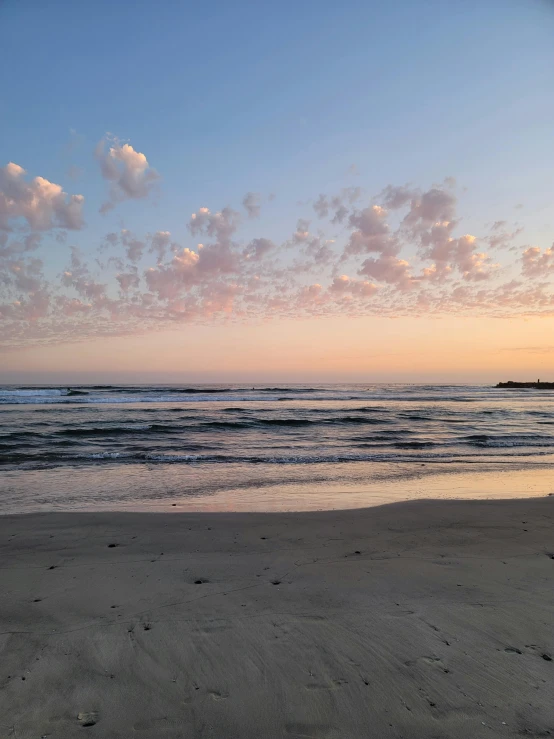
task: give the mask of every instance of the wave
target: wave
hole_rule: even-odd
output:
[[[9,385],[0,386],[0,396],[9,394],[13,396],[67,396],[70,392],[74,394],[88,394],[111,399],[117,403],[118,396],[125,395],[153,397],[183,395],[213,396],[216,400],[218,395],[240,395],[250,398],[254,396],[276,396],[327,398],[346,400],[379,400],[387,402],[395,400],[441,402],[475,402],[486,397],[502,397],[497,391],[491,388],[434,386],[414,386],[410,387],[377,385],[372,386],[340,385],[336,384],[320,386],[284,385],[250,386],[242,384],[222,385],[213,384],[181,385],[160,383],[149,385],[78,384],[73,386],[62,385],[56,386],[29,385],[25,386]]]
[[[6,468],[29,469],[80,466],[90,464],[175,464],[196,465],[200,464],[276,465],[303,465],[369,463],[395,463],[416,464],[422,462],[430,464],[465,464],[504,463],[530,458],[552,457],[552,451],[521,452],[509,454],[503,453],[491,453],[487,455],[475,454],[448,453],[418,449],[419,453],[402,455],[402,448],[395,452],[385,450],[377,446],[365,447],[381,450],[365,454],[341,452],[326,454],[279,455],[266,456],[262,455],[204,454],[178,454],[170,452],[138,452],[109,450],[79,454],[72,453],[62,454],[54,452],[42,453],[20,453],[6,454],[0,457],[0,466]]]
[[[0,389],[0,399],[2,396],[11,397],[22,397],[22,398],[35,396],[44,397],[58,397],[67,394],[67,390],[63,390],[59,388],[16,388],[12,389]]]
[[[383,419],[379,419],[369,418],[357,416],[344,416],[333,419],[329,419],[329,422],[333,423],[334,422],[344,424],[366,424],[364,425],[383,424],[390,423],[390,421]]]
[[[325,389],[313,388],[298,388],[278,387],[256,388],[252,387],[252,391],[257,392],[285,393],[304,393],[325,392]]]
[[[99,446],[92,459],[104,459],[105,446],[116,445],[105,458],[139,457],[147,453],[155,446],[161,447],[163,452],[172,453],[181,449],[208,450],[218,447],[232,455],[248,447],[247,437],[239,434],[234,440],[209,436],[199,436],[203,431],[240,432],[267,429],[300,429],[316,426],[315,422],[305,419],[259,419],[255,421],[214,421],[192,426],[153,424],[139,424],[108,427],[83,427],[46,432],[40,431],[17,431],[0,436],[0,461],[5,464],[17,454],[24,461],[31,457],[45,459],[58,448],[65,447],[74,454],[85,445]],[[461,437],[449,437],[437,439],[414,438],[414,433],[404,429],[380,429],[376,434],[353,436],[341,435],[332,442],[336,452],[353,448],[362,449],[388,449],[393,461],[395,449],[415,452],[441,448],[448,449],[448,456],[465,455],[464,448],[481,449],[485,459],[488,452],[513,450],[514,454],[526,452],[539,454],[539,450],[554,450],[554,436],[526,435],[500,435],[474,434]],[[265,437],[254,436],[251,443],[260,449],[268,445],[275,449],[284,448],[277,436]],[[308,448],[318,444],[312,434],[303,436],[298,435],[288,437],[295,439],[297,448]],[[322,448],[330,448],[327,436]]]
[[[431,447],[436,446],[436,442],[426,441],[400,441],[394,443],[394,447],[402,449],[422,449]]]
[[[117,426],[83,427],[62,429],[49,432],[47,431],[27,431],[13,432],[0,436],[0,440],[25,441],[36,438],[48,441],[57,437],[104,437],[108,438],[116,435],[141,434],[145,432],[176,433],[183,431],[187,427],[167,424],[146,424],[134,424]]]
[[[334,417],[320,418],[315,420],[300,418],[277,418],[273,419],[261,418],[250,418],[246,420],[234,421],[218,421],[204,422],[200,425],[215,428],[252,428],[258,426],[293,427],[311,426],[322,424],[334,425],[347,424],[377,425],[390,423],[390,420],[353,416]]]
[[[473,446],[494,448],[535,447],[554,447],[554,436],[526,435],[498,435],[476,434],[462,437],[461,441]]]
[[[346,441],[362,442],[378,440],[387,441],[391,443],[396,440],[403,441],[405,436],[413,435],[416,432],[405,429],[379,429],[378,434],[370,436],[360,436],[346,437]]]
[[[221,421],[207,421],[199,423],[199,427],[219,429],[240,429],[261,427],[265,426],[284,427],[298,427],[318,425],[322,424],[331,425],[351,424],[370,425],[378,425],[390,423],[390,420],[369,418],[361,416],[341,416],[335,418],[331,417],[321,418],[315,420],[300,418],[277,418],[273,419],[261,418],[251,418],[233,421],[229,420]],[[190,426],[191,430],[198,426]]]
[[[163,393],[173,393],[189,395],[199,394],[203,395],[216,394],[225,394],[232,393],[236,392],[236,389],[228,388],[193,388],[188,387],[184,388],[163,388]]]
[[[298,419],[294,418],[286,419],[280,419],[256,419],[255,422],[256,424],[272,426],[284,426],[299,427],[313,425],[318,422],[307,419]]]
[[[355,416],[303,418],[274,418],[252,417],[237,419],[200,421],[197,415],[189,415],[175,420],[183,422],[157,423],[153,422],[110,425],[96,425],[71,427],[59,429],[52,428],[52,424],[41,424],[41,430],[16,431],[1,435],[0,439],[23,443],[39,439],[46,443],[58,437],[70,439],[103,438],[123,437],[131,435],[168,435],[197,433],[209,430],[226,432],[262,429],[285,429],[345,425],[379,426],[391,422],[386,420],[371,417]],[[411,433],[408,431],[401,431],[398,433]]]
[[[166,393],[197,394],[227,393],[236,392],[236,388],[218,387],[192,387],[166,386],[162,385],[154,386],[96,385],[86,386],[87,391],[132,393],[142,394],[147,393],[157,393],[161,392]]]
[[[408,420],[425,421],[430,421],[435,420],[427,416],[425,416],[417,414],[400,414],[400,416],[404,419]]]
[[[368,448],[377,447],[381,448],[388,446],[399,448],[423,448],[428,445],[435,446],[435,442],[410,442],[403,438],[402,431],[392,435],[378,434],[371,436],[352,438],[351,440],[356,442],[353,446],[360,448]]]
[[[65,429],[54,432],[56,435],[65,436],[104,436],[109,437],[114,435],[134,433],[141,433],[155,429],[162,430],[169,430],[170,428],[162,425],[150,424],[136,424],[132,425],[128,425],[109,427],[80,427],[76,429]]]
[[[199,426],[204,428],[223,429],[249,428],[253,425],[248,421],[208,421],[200,423]]]

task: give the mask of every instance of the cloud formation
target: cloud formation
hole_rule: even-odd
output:
[[[553,246],[542,251],[539,247],[530,247],[524,250],[522,257],[522,271],[524,275],[533,278],[545,277],[554,272],[554,243]]]
[[[110,182],[109,198],[100,206],[100,212],[105,213],[112,209],[120,202],[125,200],[146,198],[151,192],[154,185],[159,178],[158,173],[150,166],[146,157],[143,153],[137,151],[128,143],[121,145],[117,139],[105,137],[97,145],[95,151],[95,157],[99,164],[102,177]],[[107,151],[105,144],[109,144]]]
[[[313,208],[320,219],[331,217],[331,223],[340,224],[344,222],[349,212],[348,206],[352,205],[362,197],[362,189],[359,187],[343,188],[338,194],[330,196],[321,193],[313,206]]]
[[[143,235],[127,227],[108,232],[94,252],[79,249],[74,243],[56,243],[57,254],[67,248],[65,266],[56,277],[45,265],[52,241],[48,242],[48,229],[79,229],[82,224],[82,196],[68,196],[61,187],[40,178],[29,181],[20,167],[12,164],[0,171],[0,345],[7,347],[141,332],[193,321],[256,320],[278,317],[377,315],[554,315],[554,247],[515,245],[522,231],[505,221],[495,221],[479,235],[468,233],[458,209],[454,183],[450,179],[424,190],[411,185],[389,185],[373,198],[364,194],[361,188],[345,188],[336,194],[321,194],[312,202],[314,222],[304,213],[295,214],[283,243],[261,230],[253,239],[250,220],[260,216],[260,197],[251,191],[241,200],[242,213],[228,205],[218,210],[200,206],[185,224],[188,235],[179,239],[164,228]],[[104,177],[111,183],[110,200],[102,206],[105,212],[122,200],[147,197],[157,178],[144,156],[129,145],[111,141],[108,152],[103,141],[96,154]],[[241,228],[247,223],[248,238],[241,238]]]
[[[230,238],[237,229],[240,222],[240,213],[227,206],[220,211],[213,213],[206,207],[202,207],[196,212],[192,214],[189,222],[188,227],[192,235],[204,234],[222,241],[228,242]]]
[[[248,192],[244,197],[242,203],[244,207],[247,212],[249,218],[255,218],[259,217],[261,208],[261,197],[258,193]]]
[[[81,195],[67,195],[60,185],[38,176],[29,181],[25,178],[26,172],[21,166],[11,162],[0,168],[0,229],[10,230],[14,222],[23,219],[32,230],[46,230],[56,228],[75,230],[82,228],[83,224],[82,210],[85,197]]]

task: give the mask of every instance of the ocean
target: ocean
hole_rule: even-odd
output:
[[[554,493],[554,392],[541,390],[506,390],[477,385],[345,384],[268,386],[198,385],[32,387],[0,386],[0,513],[58,510],[304,510],[357,507],[424,497],[521,497]]]

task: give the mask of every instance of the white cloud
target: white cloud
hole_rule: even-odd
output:
[[[10,230],[10,221],[24,219],[32,230],[45,230],[55,228],[62,228],[76,230],[83,226],[82,208],[85,198],[81,195],[66,195],[61,186],[41,177],[36,177],[30,181],[25,180],[26,171],[20,166],[11,162],[0,170],[0,229]]]
[[[130,199],[139,199],[146,198],[151,192],[154,185],[159,178],[158,173],[150,166],[146,157],[143,153],[137,151],[128,143],[121,145],[117,139],[106,137],[99,142],[95,150],[95,157],[99,163],[102,176],[111,183],[110,188],[109,199],[101,205],[100,212],[105,213],[114,208],[117,203]],[[106,152],[106,142],[111,144]]]

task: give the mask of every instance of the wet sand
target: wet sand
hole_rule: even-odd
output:
[[[0,737],[69,739],[83,735],[106,739],[212,737],[220,739],[401,737],[405,738],[554,737],[554,496],[540,499],[500,501],[419,501],[360,510],[280,514],[50,513],[0,517]]]

